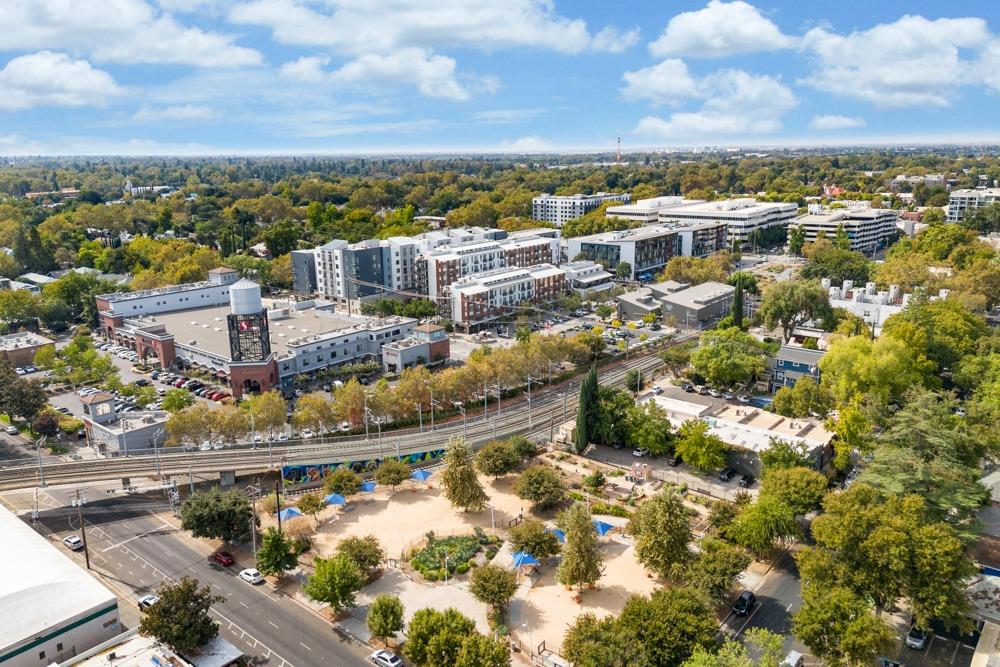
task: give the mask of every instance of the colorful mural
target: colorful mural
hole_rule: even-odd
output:
[[[372,474],[381,463],[382,459],[375,459],[330,463],[292,465],[282,466],[282,478],[285,486],[297,486],[322,482],[323,478],[339,467],[346,466],[362,476]],[[444,448],[429,451],[403,455],[397,458],[410,466],[427,464],[443,457],[445,452]]]

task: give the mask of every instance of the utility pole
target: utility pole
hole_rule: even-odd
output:
[[[35,443],[36,447],[36,452],[38,467],[40,482],[39,486],[43,488],[47,486],[46,485],[42,461],[40,450],[42,441],[44,440],[44,436],[38,438]]]
[[[278,528],[280,534],[282,531],[281,522],[281,511],[280,488],[280,481],[276,479],[275,484],[276,505],[278,521]]]
[[[89,554],[89,549],[88,545],[84,520],[82,514],[82,506],[86,501],[85,496],[81,497],[81,492],[78,488],[76,491],[76,499],[72,504],[76,506],[78,516],[78,520],[80,524],[81,536],[83,542],[85,555],[86,569],[91,569]]]
[[[433,389],[430,389],[430,406],[431,418],[430,429],[432,433],[434,429],[434,422],[435,416],[434,409],[435,405]]]
[[[532,428],[532,422],[531,399],[531,391],[532,377],[528,375],[527,380],[527,390],[526,394],[528,407],[528,423],[529,429]]]

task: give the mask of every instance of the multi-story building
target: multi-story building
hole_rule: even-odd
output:
[[[33,364],[36,353],[43,348],[54,346],[55,341],[31,332],[19,332],[0,337],[0,357],[8,366],[17,367]]]
[[[742,247],[753,242],[765,230],[777,227],[784,227],[795,218],[798,208],[795,203],[782,203],[758,202],[752,198],[735,199],[681,204],[659,211],[658,220],[661,224],[673,222],[723,222],[727,224],[728,237],[727,244],[731,247]]]
[[[944,187],[947,183],[947,178],[942,172],[937,174],[913,175],[900,174],[891,179],[885,180],[885,187],[895,191],[912,188],[917,185],[923,185],[927,187]]]
[[[313,249],[308,250],[293,250],[291,253],[291,259],[293,278],[293,287],[294,291],[304,294],[312,294],[317,293],[318,287],[316,279],[317,273],[316,261],[318,253]]]
[[[606,202],[615,201],[626,203],[631,202],[631,195],[623,193],[611,193],[599,192],[592,195],[579,194],[564,196],[560,196],[544,193],[532,199],[532,217],[536,220],[552,223],[561,227],[565,222],[579,217]]]
[[[405,369],[418,365],[433,366],[446,363],[450,354],[450,342],[445,328],[436,324],[427,323],[414,327],[412,336],[396,342],[388,343],[382,346],[382,365],[389,372],[400,372]]]
[[[829,239],[834,238],[839,228],[843,228],[850,240],[851,250],[871,254],[885,247],[897,235],[896,223],[898,218],[897,212],[891,209],[864,208],[852,209],[826,209],[816,205],[810,205],[808,214],[798,218],[790,225],[804,230],[806,242],[813,242],[822,235]]]
[[[426,254],[420,271],[426,270],[426,292],[429,298],[434,299],[445,296],[447,288],[458,279],[474,274],[507,267],[526,267],[544,264],[558,263],[560,252],[558,230],[549,230],[557,233],[549,236],[521,235],[497,241],[479,241],[448,246]]]
[[[1000,188],[981,188],[953,190],[950,194],[947,215],[947,221],[961,221],[964,217],[966,212],[983,207],[987,207],[1000,202]]]
[[[657,198],[640,199],[634,203],[608,207],[605,213],[607,218],[620,218],[644,224],[657,223],[660,212],[682,204],[693,203],[698,203],[704,200],[690,200],[680,196],[662,196]]]
[[[557,267],[547,264],[523,268],[502,268],[487,272],[468,276],[452,284],[450,289],[451,315],[453,322],[467,330],[476,329],[496,318],[512,313],[525,304],[549,302],[566,291],[565,273]]]
[[[140,316],[185,309],[216,306],[230,303],[230,287],[238,281],[239,275],[236,271],[227,267],[219,267],[208,271],[208,280],[204,281],[131,292],[119,292],[95,296],[96,307],[101,314],[123,316]]]
[[[581,260],[563,264],[560,268],[565,272],[567,285],[571,289],[582,295],[587,295],[608,290],[614,287],[613,276],[601,264],[587,260]]]

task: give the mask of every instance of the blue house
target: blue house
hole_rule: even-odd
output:
[[[775,392],[779,387],[792,387],[799,378],[807,375],[811,377],[818,383],[820,377],[819,362],[825,351],[807,349],[800,347],[784,345],[767,361],[768,375],[768,387],[771,392]]]

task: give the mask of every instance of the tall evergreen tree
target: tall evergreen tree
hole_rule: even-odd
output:
[[[743,324],[744,306],[743,283],[743,277],[741,272],[737,274],[734,286],[735,290],[732,311],[731,315],[735,326],[742,328]]]
[[[589,444],[597,421],[598,401],[598,381],[596,369],[593,365],[581,384],[578,411],[574,436],[574,447],[577,453],[582,453]]]
[[[449,440],[445,456],[445,468],[442,474],[442,481],[445,491],[445,497],[456,507],[460,507],[467,511],[480,511],[487,505],[488,498],[479,480],[475,469],[473,456],[464,438],[454,437]]]
[[[591,513],[585,505],[578,502],[561,514],[559,524],[566,534],[566,543],[563,549],[563,557],[557,572],[557,580],[565,586],[582,586],[592,584],[600,578],[600,571],[603,559],[598,546],[596,530],[592,522]]]

